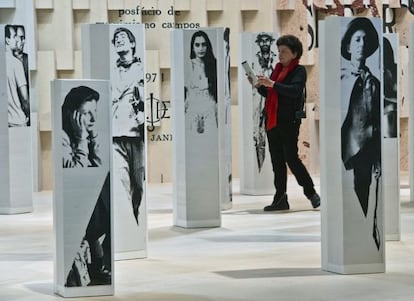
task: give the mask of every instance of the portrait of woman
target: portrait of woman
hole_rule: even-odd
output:
[[[97,136],[96,126],[97,110],[97,103],[99,99],[99,93],[91,88],[84,86],[80,86],[71,89],[65,98],[62,108],[63,146],[63,168],[88,167],[96,167],[101,165],[101,161],[98,150],[99,146],[96,140]]]
[[[211,42],[207,34],[203,31],[197,31],[191,36],[190,49],[190,69],[187,74],[187,78],[185,82],[185,112],[187,116],[188,123],[191,131],[195,131],[199,134],[202,134],[210,129],[218,128],[217,109],[217,63],[213,51]]]

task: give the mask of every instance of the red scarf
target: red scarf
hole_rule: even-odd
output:
[[[265,104],[266,120],[266,130],[268,131],[272,129],[277,126],[278,97],[277,91],[272,87],[267,87],[268,90]],[[284,81],[290,72],[291,72],[295,69],[299,62],[299,59],[293,59],[287,67],[283,69],[283,65],[281,63],[277,63],[274,71],[271,76],[271,80],[272,80],[278,83]]]

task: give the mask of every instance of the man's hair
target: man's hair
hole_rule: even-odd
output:
[[[278,47],[284,45],[282,46],[287,46],[292,52],[296,54],[296,58],[299,60],[303,53],[303,47],[301,42],[296,36],[292,35],[283,35],[285,36],[281,36],[277,41],[276,44]]]
[[[124,27],[120,27],[115,30],[113,36],[112,43],[115,47],[115,38],[120,32],[124,32],[126,33],[128,37],[130,42],[135,44],[134,48],[133,46],[132,49],[133,56],[135,53],[136,40],[135,37],[130,30]]]
[[[16,31],[16,27],[13,25],[6,25],[5,28],[5,36],[6,38],[10,38],[11,36],[11,29],[14,29],[12,30]]]
[[[224,31],[223,38],[228,44],[229,42],[229,40],[230,30],[227,26]]]
[[[25,29],[23,25],[16,25],[15,27],[16,33],[18,29],[21,29],[23,32],[24,37],[25,35]]]
[[[275,40],[273,36],[267,33],[263,32],[261,33],[259,33],[256,38],[255,42],[256,42],[258,45],[260,41],[264,38],[266,38],[270,40],[270,42],[273,42]]]

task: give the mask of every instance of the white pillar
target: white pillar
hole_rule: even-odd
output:
[[[410,201],[414,203],[414,152],[413,154],[414,148],[414,140],[413,136],[414,130],[414,107],[413,103],[414,89],[414,85],[410,84],[414,81],[414,61],[410,58],[414,58],[414,23],[411,23],[410,27],[409,38],[409,55],[408,59],[409,65],[409,74],[408,72],[409,80],[409,139],[409,174],[410,196]]]
[[[8,47],[9,43],[5,35],[6,31],[16,33],[16,26],[0,25],[0,65],[0,214],[10,214],[30,212],[33,211],[33,207],[32,194],[33,190],[32,177],[32,146],[31,141],[32,137],[31,133],[30,106],[29,84],[24,72],[25,68],[23,63],[12,54],[12,50]],[[19,89],[25,89],[28,96],[24,102],[28,104],[29,108],[27,113],[21,106],[20,94]]]
[[[54,291],[64,297],[96,296],[103,295],[114,295],[114,289],[113,236],[112,208],[111,169],[111,151],[109,86],[108,81],[99,80],[54,80],[52,84],[52,140],[54,175],[53,197],[54,201],[54,233],[56,246],[56,254],[54,258]],[[87,120],[89,136],[85,139],[86,145],[78,138],[76,128],[70,125],[74,110],[87,103],[81,110],[88,116],[82,120]],[[82,102],[82,97],[90,100]],[[97,92],[99,100],[95,101]],[[74,105],[74,100],[80,102]]]
[[[382,172],[383,177],[385,222],[386,240],[400,240],[400,154],[399,139],[400,141],[399,121],[400,109],[398,92],[399,88],[398,79],[400,72],[397,64],[398,60],[399,41],[398,34],[384,34],[383,55],[384,53],[384,98],[383,131],[383,156],[384,156]]]
[[[119,114],[114,114],[112,119],[113,149],[113,169],[114,205],[114,222],[115,260],[142,258],[147,257],[147,243],[148,237],[147,220],[146,183],[144,179],[138,180],[140,184],[136,185],[132,184],[132,179],[137,177],[140,171],[137,167],[133,168],[135,160],[146,170],[146,137],[144,137],[144,155],[135,149],[129,152],[119,147],[122,143],[115,140],[126,139],[136,141],[140,140],[140,137],[133,137],[130,131],[123,131],[131,123],[130,113],[134,110],[131,104],[125,104],[133,99],[134,89],[139,91],[140,101],[145,102],[144,86],[145,82],[145,30],[143,24],[88,24],[82,26],[82,44],[83,74],[85,78],[110,80],[111,94],[109,102],[113,105],[112,113],[118,110]],[[132,34],[135,41],[135,57],[137,62],[130,67],[117,66],[118,55],[113,44],[114,34],[118,28],[125,28]],[[142,186],[143,191],[139,208],[138,221],[136,220],[133,208],[133,190],[135,186]],[[120,157],[121,150],[126,152]],[[146,133],[145,126],[142,133]]]
[[[240,119],[240,191],[242,194],[261,195],[275,194],[275,189],[273,185],[273,173],[264,122],[262,119],[262,111],[264,110],[265,100],[248,81],[243,68],[240,65],[238,75]],[[247,61],[256,74],[263,74],[269,76],[278,62],[276,42],[278,34],[267,32],[243,33],[240,36],[240,62]],[[260,59],[262,56],[259,44],[262,40],[271,43],[270,47],[269,60],[264,60]]]
[[[362,209],[365,204],[362,189],[368,187],[361,180],[356,182],[363,187],[358,190],[359,198],[354,190],[355,168],[363,166],[361,162],[349,169],[345,169],[342,157],[349,167],[347,142],[356,140],[346,139],[351,135],[359,134],[359,128],[353,128],[352,132],[347,130],[347,123],[346,116],[356,117],[348,114],[349,109],[357,107],[359,98],[350,96],[357,77],[350,72],[343,72],[344,76],[341,81],[343,68],[349,68],[349,61],[343,57],[348,48],[347,43],[341,52],[341,43],[349,23],[355,18],[329,17],[320,24],[321,31],[320,56],[320,88],[321,94],[320,117],[321,184],[322,269],[343,274],[385,272],[385,240],[383,218],[382,185],[382,177],[377,180],[373,172],[369,188],[367,213]],[[382,44],[382,28],[381,19],[366,19],[368,23],[354,23],[356,28],[370,32],[373,27],[378,34],[378,42],[375,37],[367,40],[374,45],[377,41],[380,46],[366,59],[366,65],[377,79],[381,82],[381,59],[379,50]],[[369,111],[368,118],[380,120],[381,96],[377,96],[375,101],[369,100],[373,110],[377,112]],[[379,157],[382,148],[378,144],[375,149],[370,151],[369,157]],[[360,94],[357,81],[355,85],[356,95]],[[380,85],[376,85],[375,91],[381,92]],[[351,160],[357,160],[354,154]],[[376,229],[374,226],[376,213]],[[372,82],[376,81],[371,77]]]
[[[218,64],[217,81],[221,87],[218,91],[218,113],[219,135],[219,147],[220,191],[220,202],[222,210],[230,209],[232,206],[232,141],[231,128],[232,124],[231,117],[231,89],[230,85],[231,81],[230,74],[230,28],[217,28],[217,54]]]
[[[174,224],[183,227],[216,227],[221,225],[221,216],[220,209],[221,205],[220,192],[224,179],[220,177],[221,169],[219,158],[220,146],[219,141],[224,129],[218,119],[225,104],[224,95],[223,40],[222,29],[212,29],[206,28],[197,30],[173,30],[172,34],[171,69],[171,75],[174,142],[173,140],[174,200]],[[197,31],[193,44],[200,43],[207,43],[206,54],[211,53],[211,48],[216,60],[216,73],[212,72],[210,76],[205,74],[212,70],[214,62],[205,60],[203,65],[199,63],[200,58],[193,57],[190,53],[192,38]],[[217,86],[217,100],[210,87]]]

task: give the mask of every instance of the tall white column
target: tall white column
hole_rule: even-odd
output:
[[[146,186],[146,153],[147,145],[146,141],[145,116],[145,30],[143,24],[87,24],[82,26],[82,44],[83,74],[84,78],[99,79],[105,79],[110,81],[111,95],[109,101],[111,105],[112,117],[111,121],[112,127],[113,169],[114,205],[114,222],[115,260],[142,258],[147,256],[147,242],[148,238],[147,219]],[[124,51],[121,47],[126,47],[132,58],[125,59],[121,58]]]
[[[383,65],[384,83],[383,129],[383,156],[384,156],[382,172],[383,178],[385,222],[386,240],[400,240],[400,159],[400,146],[399,115],[400,110],[398,93],[399,87],[398,80],[400,72],[397,64],[398,60],[399,41],[398,34],[384,34],[383,51],[384,61]]]
[[[321,191],[322,264],[322,269],[343,274],[385,272],[385,244],[382,191],[381,162],[381,95],[382,61],[380,53],[382,42],[382,24],[380,19],[330,17],[320,24],[321,33],[320,48],[320,89],[321,93],[320,118]],[[358,53],[356,45],[357,34],[365,32],[365,49],[363,53],[367,56],[364,67],[355,69],[350,62],[355,63]]]
[[[223,186],[228,184],[228,179],[220,176],[223,166],[220,166],[220,153],[222,145],[219,140],[224,131],[221,119],[224,115],[222,111],[225,107],[224,88],[224,56],[223,29],[204,28],[197,30],[173,30],[171,38],[172,50],[171,54],[172,96],[174,143],[173,147],[174,193],[174,224],[183,227],[216,227],[221,225],[221,216],[220,212],[221,202],[220,192]]]
[[[52,137],[54,186],[53,191],[54,206],[53,210],[54,230],[56,253],[54,259],[54,291],[64,297],[114,295],[113,232],[113,224],[112,219],[113,213],[111,179],[111,141],[109,89],[108,81],[98,80],[54,80],[52,84]]]
[[[0,214],[10,214],[30,212],[33,210],[32,191],[33,193],[32,164],[31,124],[30,107],[29,81],[26,75],[28,72],[28,66],[23,63],[23,58],[18,58],[15,54],[16,47],[15,38],[19,26],[15,25],[0,25],[0,67]]]
[[[260,95],[255,88],[252,87],[248,81],[243,68],[239,66],[238,76],[240,119],[240,193],[245,194],[257,195],[274,194],[275,190],[273,183],[273,174],[270,156],[268,149],[268,143],[265,128],[265,122],[263,118],[263,112],[265,104],[265,98]],[[239,50],[240,54],[240,62],[247,61],[256,74],[262,74],[270,76],[278,60],[277,55],[278,52],[275,43],[278,37],[278,34],[267,32],[243,33],[240,36]]]

